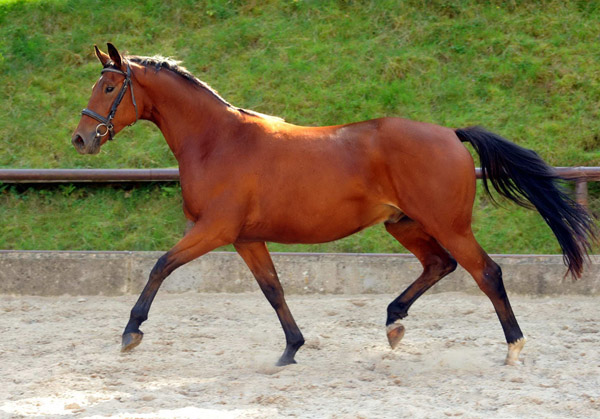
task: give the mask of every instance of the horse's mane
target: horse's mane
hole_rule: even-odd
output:
[[[164,57],[158,55],[153,57],[135,56],[127,56],[126,58],[131,61],[139,64],[145,67],[153,67],[157,72],[161,69],[165,69],[174,73],[194,85],[208,92],[226,106],[247,114],[268,119],[274,119],[283,121],[283,119],[278,117],[268,115],[258,112],[233,106],[228,102],[214,89],[206,83],[196,77],[184,67],[180,65],[180,62],[173,59]]]

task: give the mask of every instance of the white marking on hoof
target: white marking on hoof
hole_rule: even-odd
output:
[[[394,323],[390,324],[386,327],[386,331],[389,343],[392,349],[396,348],[404,336],[405,330],[404,326],[401,324],[400,320],[396,320]]]
[[[386,333],[388,333],[393,330],[397,329],[399,326],[402,327],[404,326],[401,324],[401,320],[396,320],[396,321],[386,326]]]
[[[524,337],[514,342],[508,344],[508,353],[505,361],[505,365],[509,365],[513,366],[519,364],[518,357],[526,342],[526,338]]]

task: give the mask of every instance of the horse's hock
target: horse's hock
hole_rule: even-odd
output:
[[[138,294],[143,287],[156,260],[163,253],[157,252],[96,252],[0,251],[0,294],[53,296],[62,295],[113,295]],[[274,253],[273,259],[287,294],[351,294],[374,293],[395,295],[413,281],[421,273],[421,265],[413,256],[400,254],[332,254]],[[592,256],[582,278],[576,282],[564,277],[566,270],[560,255],[496,255],[492,257],[502,266],[504,282],[509,293],[532,295],[557,295],[561,294],[600,295],[600,255]],[[168,292],[243,292],[258,291],[258,286],[242,260],[236,253],[212,252],[178,269],[166,280],[162,288]],[[481,292],[471,277],[460,268],[455,272],[434,286],[430,292],[459,291],[473,293]]]

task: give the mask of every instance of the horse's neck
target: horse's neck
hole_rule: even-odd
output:
[[[193,86],[178,76],[160,72],[152,75],[157,79],[146,84],[147,98],[152,103],[149,107],[151,111],[147,118],[157,125],[175,156],[179,161],[179,156],[183,151],[190,148],[188,143],[192,141],[198,145],[204,142],[215,140],[214,133],[221,131],[219,126],[229,123],[235,116],[231,109],[208,91],[200,87]]]

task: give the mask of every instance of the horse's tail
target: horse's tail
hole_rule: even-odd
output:
[[[456,129],[456,134],[461,141],[471,143],[480,157],[482,176],[486,192],[491,196],[487,181],[502,195],[522,206],[528,208],[535,207],[552,230],[562,249],[564,262],[572,276],[576,278],[581,276],[585,259],[591,248],[590,242],[597,240],[597,228],[592,217],[585,208],[577,203],[566,194],[560,183],[563,179],[533,151],[519,146],[495,134],[478,127],[472,127],[464,129]]]

